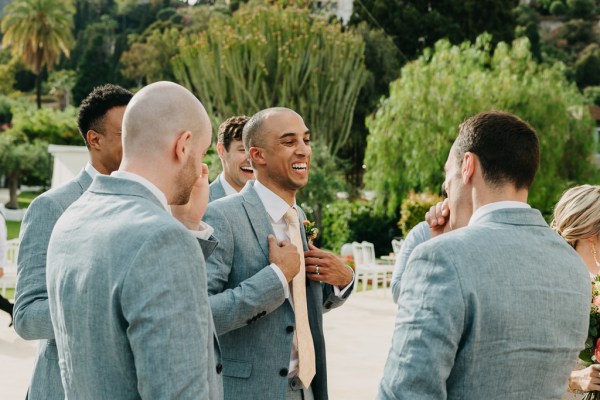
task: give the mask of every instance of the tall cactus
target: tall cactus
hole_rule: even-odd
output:
[[[202,101],[213,118],[218,121],[233,115],[243,114],[250,115],[261,109],[274,106],[285,106],[295,110],[307,121],[314,138],[325,144],[330,154],[336,155],[348,138],[358,95],[366,79],[366,70],[363,63],[364,53],[364,43],[361,37],[350,32],[343,32],[338,24],[330,23],[321,17],[312,15],[305,9],[275,6],[243,7],[230,17],[216,17],[212,19],[208,30],[190,41],[173,61],[175,75],[180,82],[194,92]]]

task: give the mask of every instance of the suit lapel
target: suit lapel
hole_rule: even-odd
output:
[[[267,213],[251,183],[248,183],[241,193],[244,199],[242,204],[250,221],[258,242],[264,254],[268,258],[269,256],[269,252],[267,236],[270,234],[275,235]]]

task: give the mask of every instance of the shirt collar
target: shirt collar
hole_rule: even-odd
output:
[[[473,214],[470,219],[468,226],[476,225],[482,217],[492,212],[500,209],[517,208],[532,208],[527,203],[516,201],[500,201],[487,204],[477,209]]]
[[[254,186],[256,192],[270,217],[273,222],[277,222],[281,220],[284,216],[286,212],[290,209],[290,206],[280,197],[265,186],[256,179]],[[297,208],[295,201],[293,208]]]
[[[92,180],[98,175],[100,174],[91,164],[90,162],[87,162],[84,169],[88,175],[92,178]]]
[[[219,178],[221,185],[222,185],[226,195],[227,196],[238,193],[227,181],[225,178],[223,173],[222,172],[219,176]]]
[[[131,172],[125,171],[114,171],[111,176],[122,179],[125,179],[136,182],[142,185],[148,189],[158,199],[165,209],[167,211],[170,213],[170,208],[169,208],[167,199],[163,192],[157,187],[152,183],[146,179],[138,175]]]

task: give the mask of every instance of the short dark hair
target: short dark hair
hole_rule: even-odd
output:
[[[226,120],[219,126],[218,133],[218,143],[223,144],[226,150],[229,151],[230,146],[233,141],[241,141],[242,139],[243,128],[249,119],[249,117],[243,115],[241,116],[235,116],[231,117]]]
[[[133,93],[117,85],[111,84],[107,84],[95,88],[82,102],[79,109],[78,120],[78,125],[79,131],[87,146],[87,131],[92,130],[100,132],[102,128],[98,125],[102,125],[107,112],[112,108],[126,106],[133,96]]]
[[[518,189],[528,189],[532,184],[539,166],[540,154],[538,138],[534,129],[526,122],[512,114],[504,112],[483,112],[472,117],[463,122],[459,128],[459,135],[455,143],[455,149],[459,164],[462,164],[463,157],[466,152],[470,152],[478,156],[482,167],[483,178],[489,185],[496,186],[511,183]]]

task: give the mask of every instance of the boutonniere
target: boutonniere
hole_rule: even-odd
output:
[[[313,243],[311,242],[318,236],[319,230],[319,229],[315,227],[315,223],[308,220],[303,220],[303,224],[305,231],[306,237],[309,243]]]

